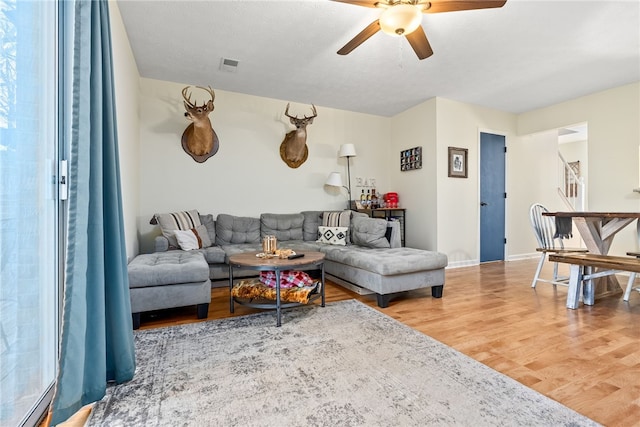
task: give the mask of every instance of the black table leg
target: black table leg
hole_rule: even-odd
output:
[[[233,287],[233,267],[230,263],[229,268],[229,284],[230,296],[229,294],[230,300],[230,313],[234,313],[234,302],[232,289]]]

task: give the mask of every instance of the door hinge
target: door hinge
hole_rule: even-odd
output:
[[[67,160],[60,160],[60,166],[59,177],[60,175],[59,188],[60,200],[68,200],[68,167]]]
[[[507,198],[507,194],[505,191],[504,196],[505,200]]]
[[[507,153],[507,148],[505,145],[504,149],[504,153]]]
[[[507,240],[505,237],[504,239],[504,244],[508,243],[507,242]]]

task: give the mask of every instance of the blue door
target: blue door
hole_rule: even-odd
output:
[[[486,133],[480,133],[480,140],[480,262],[499,261],[504,260],[505,236],[505,149],[505,136]]]

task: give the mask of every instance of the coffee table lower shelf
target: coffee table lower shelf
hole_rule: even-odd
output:
[[[257,279],[244,279],[233,285],[231,290],[231,294],[233,301],[239,304],[253,308],[268,309],[276,309],[276,289],[268,287]],[[307,305],[322,297],[322,283],[318,280],[313,284],[315,285],[302,288],[280,288],[281,300],[281,308],[287,308]],[[246,295],[237,295],[240,293]]]

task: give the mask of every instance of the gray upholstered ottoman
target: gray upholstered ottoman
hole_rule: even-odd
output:
[[[193,305],[197,305],[197,315],[199,319],[206,318],[208,314],[208,307],[211,300],[211,283],[209,277],[209,266],[202,253],[176,250],[164,252],[138,255],[128,264],[128,270],[133,328],[138,329],[140,325],[140,313],[148,311]]]
[[[396,294],[406,291],[423,288],[430,288],[433,298],[442,298],[445,276],[445,268],[449,262],[446,255],[438,252],[404,247],[387,249],[374,249],[355,246],[327,246],[323,248],[326,256],[325,261],[325,270],[328,275],[340,278],[376,293],[378,306],[384,308],[388,306],[390,298]]]

